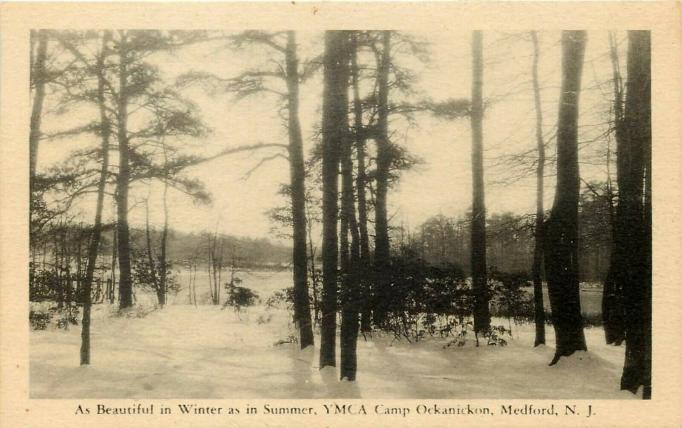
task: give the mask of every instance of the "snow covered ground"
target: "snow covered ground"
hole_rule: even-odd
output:
[[[277,344],[295,333],[285,309],[266,309],[264,305],[255,306],[239,316],[231,308],[185,305],[179,294],[175,303],[137,318],[135,309],[129,316],[117,316],[114,308],[105,304],[94,307],[92,330],[92,364],[88,367],[79,367],[80,326],[65,330],[32,331],[30,337],[30,394],[32,398],[409,398],[498,398],[567,399],[571,398],[620,399],[637,398],[630,393],[619,391],[619,379],[623,361],[624,347],[605,346],[601,328],[586,329],[589,352],[580,352],[551,367],[547,365],[553,354],[553,329],[547,326],[547,346],[533,348],[533,325],[514,326],[514,338],[507,347],[473,346],[442,348],[447,339],[432,338],[416,343],[393,341],[392,336],[375,334],[366,340],[360,337],[358,345],[358,379],[356,383],[340,382],[334,369],[318,370],[318,349],[299,351],[296,343]],[[245,286],[255,288],[264,300],[275,290],[281,288],[288,272],[258,275],[258,286],[245,280]]]

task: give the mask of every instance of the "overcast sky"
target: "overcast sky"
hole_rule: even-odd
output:
[[[484,96],[490,102],[484,121],[486,200],[488,213],[511,211],[519,213],[534,213],[535,181],[533,176],[511,181],[518,173],[507,165],[499,165],[501,156],[535,148],[535,115],[531,82],[532,46],[527,34],[503,34],[487,32],[484,36]],[[423,164],[403,175],[398,186],[388,196],[390,213],[393,223],[402,223],[414,228],[434,214],[462,215],[471,204],[470,133],[468,120],[445,121],[418,114],[414,127],[399,121],[391,123],[395,138],[411,152],[424,160]],[[246,180],[244,176],[268,151],[220,158],[191,169],[188,175],[201,179],[212,194],[213,204],[199,207],[182,194],[173,191],[169,196],[172,228],[185,231],[216,230],[239,236],[270,237],[270,222],[265,213],[268,209],[286,202],[276,194],[280,183],[288,182],[288,166],[282,158],[263,165]],[[215,153],[229,147],[260,142],[288,143],[273,95],[262,94],[238,101],[229,94],[215,92],[209,96],[198,87],[187,91],[186,95],[195,102],[212,133],[205,139],[187,142],[185,151],[201,154]],[[605,165],[594,161],[594,154],[605,148],[605,139],[589,143],[596,136],[605,132],[611,94],[611,65],[608,55],[608,33],[589,32],[580,109],[581,140],[585,143],[581,151],[581,175],[585,180],[606,179]],[[415,86],[418,96],[438,100],[469,97],[471,90],[470,32],[434,32],[413,34],[428,43],[431,54],[428,63],[406,61],[418,78]],[[153,58],[169,81],[188,70],[208,71],[226,78],[233,77],[246,69],[267,63],[270,58],[268,50],[233,51],[212,44],[185,48],[171,55],[160,55]],[[544,134],[551,138],[556,125],[560,79],[560,32],[542,32],[540,68],[544,119]],[[322,86],[320,75],[302,85],[300,114],[307,155],[313,144],[313,128],[320,120]],[[92,141],[44,142],[39,155],[40,170],[60,161],[76,146]],[[305,58],[321,54],[323,34],[298,32],[299,56]],[[70,125],[77,120],[77,112],[57,117],[45,117],[45,132]],[[151,189],[151,219],[153,224],[162,225],[159,185]],[[139,225],[144,223],[144,208],[140,206],[131,211],[131,223]],[[94,200],[86,199],[77,205],[88,220]],[[551,206],[554,180],[548,176],[545,206]],[[139,185],[132,193],[133,200],[142,200],[150,191]],[[621,58],[624,63],[625,45],[619,33]],[[107,215],[113,219],[114,209],[111,201]],[[553,155],[553,145],[547,155]]]

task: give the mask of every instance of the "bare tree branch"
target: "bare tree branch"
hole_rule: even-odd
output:
[[[280,158],[284,159],[288,161],[289,160],[288,156],[281,154],[274,154],[274,155],[262,158],[257,164],[248,171],[246,172],[242,178],[242,180],[246,180],[250,178],[251,174],[267,162]]]

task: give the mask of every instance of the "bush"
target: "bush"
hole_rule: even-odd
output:
[[[33,302],[48,300],[57,300],[57,293],[56,293],[58,282],[56,274],[53,270],[40,270],[31,268],[29,271],[29,300]]]
[[[387,280],[383,282],[384,289],[375,286],[372,306],[385,314],[379,328],[392,332],[396,338],[418,341],[427,335],[436,335],[447,336],[454,333],[456,326],[465,326],[467,318],[472,314],[472,298],[471,287],[465,278],[463,270],[457,265],[430,266],[411,250],[406,250],[392,260],[391,267],[385,274]]]
[[[463,270],[456,265],[430,266],[411,252],[406,253],[392,260],[391,269],[387,272],[388,280],[386,284],[387,290],[377,290],[376,294],[384,300],[389,312],[428,313],[433,313],[441,315],[451,315],[468,313],[471,300],[470,288],[465,279]]]
[[[49,311],[44,312],[31,310],[29,314],[29,320],[32,330],[46,330],[50,324],[52,320],[53,312]]]
[[[52,325],[57,328],[64,329],[68,329],[69,325],[79,325],[79,308],[75,305],[68,304],[60,308],[57,306],[31,308],[29,312],[29,322],[32,330],[45,330]]]
[[[32,266],[29,270],[29,301],[33,302],[50,301],[60,301],[64,303],[83,303],[83,290],[79,290],[77,284],[84,282],[85,278],[76,272],[65,269],[61,269],[59,275],[54,269],[34,269]]]
[[[228,283],[226,300],[223,307],[230,306],[234,307],[238,312],[243,307],[247,307],[255,305],[259,300],[258,294],[252,290],[246,287],[231,285]]]
[[[458,265],[446,264],[437,266],[429,265],[413,251],[405,248],[400,255],[392,259],[391,267],[385,273],[386,281],[382,282],[384,289],[375,287],[372,306],[384,314],[379,328],[393,333],[396,338],[404,338],[410,341],[418,341],[426,336],[455,337],[447,346],[454,344],[462,347],[468,338],[473,338],[473,309],[474,297],[470,279],[466,278],[462,269]],[[491,315],[508,318],[510,322],[509,327],[492,326],[489,331],[480,333],[477,338],[477,344],[482,340],[489,345],[504,346],[507,342],[504,336],[511,336],[511,319],[516,323],[532,321],[534,316],[533,298],[523,288],[530,285],[530,276],[525,272],[516,272],[506,273],[493,269],[489,275],[488,288]]]
[[[270,296],[266,299],[265,303],[266,309],[273,309],[278,308],[282,309],[293,310],[293,305],[294,301],[293,296],[293,287],[289,287],[281,290],[276,291]]]
[[[525,272],[515,272],[507,273],[492,269],[489,275],[489,285],[491,293],[491,314],[495,316],[499,316],[507,318],[517,323],[533,321],[534,317],[534,304],[532,295],[523,290],[523,287],[528,287],[532,285],[529,274]]]
[[[132,250],[133,259],[132,272],[134,282],[143,288],[157,292],[160,287],[160,273],[165,266],[166,272],[166,278],[165,291],[169,294],[171,293],[176,294],[181,288],[173,270],[173,263],[167,260],[165,264],[158,259],[152,259],[153,266],[150,264],[148,255],[144,252],[139,250]]]

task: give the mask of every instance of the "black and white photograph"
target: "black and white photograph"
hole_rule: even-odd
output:
[[[167,25],[31,24],[25,35],[25,129],[15,129],[22,157],[2,160],[28,185],[15,191],[26,200],[24,252],[12,256],[23,263],[10,287],[23,290],[14,302],[26,325],[25,395],[31,400],[96,400],[87,413],[149,416],[171,398],[174,414],[215,414],[201,400],[261,400],[258,412],[275,416],[337,413],[483,415],[566,415],[564,400],[579,404],[580,422],[598,412],[589,400],[623,400],[618,406],[664,398],[652,378],[653,342],[672,341],[670,349],[680,349],[669,328],[658,338],[657,291],[680,283],[654,273],[654,234],[680,213],[672,207],[660,223],[655,215],[669,185],[679,193],[679,164],[657,171],[652,110],[656,113],[654,41],[664,35],[638,25],[526,27],[451,25],[401,29],[390,25],[305,27],[284,21],[279,26],[171,27]],[[77,403],[64,411],[72,418],[86,411]],[[221,414],[246,411],[221,401]],[[477,404],[477,400],[516,400],[504,405]],[[408,407],[390,404],[396,400],[421,400]]]

